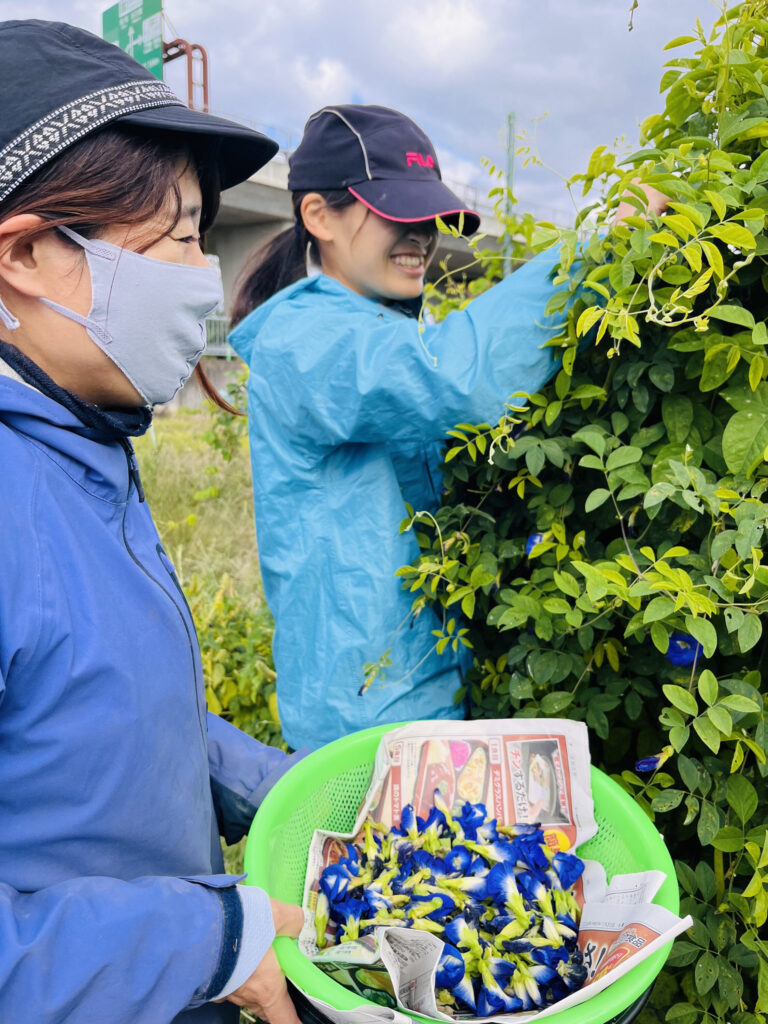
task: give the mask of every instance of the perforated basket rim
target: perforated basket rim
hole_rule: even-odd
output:
[[[245,884],[261,886],[270,894],[269,838],[273,830],[282,827],[288,810],[329,779],[343,772],[346,767],[367,759],[372,766],[380,738],[403,723],[380,726],[350,734],[310,754],[290,769],[271,789],[254,818],[246,844],[244,868],[248,875]],[[656,869],[664,872],[666,878],[653,901],[674,913],[679,913],[679,892],[671,858],[662,838],[646,814],[619,785],[592,765],[591,780],[597,817],[605,816],[609,806],[612,827],[617,818],[628,827],[639,832]],[[665,963],[672,946],[670,942],[587,1002],[551,1015],[555,1024],[605,1024],[637,1000],[653,982]],[[274,942],[278,959],[287,977],[307,994],[341,1011],[380,1007],[333,981],[300,952],[295,940],[281,937]],[[430,1019],[412,1012],[400,1011],[415,1020],[426,1021]],[[591,840],[581,848],[587,854]]]

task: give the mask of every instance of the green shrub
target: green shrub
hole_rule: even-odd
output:
[[[768,611],[768,565],[763,564],[768,488],[768,234],[768,25],[765,2],[743,4],[724,14],[708,40],[701,29],[668,45],[695,44],[695,54],[669,62],[662,81],[666,109],[642,124],[643,149],[621,162],[601,146],[570,188],[603,188],[603,199],[579,215],[577,229],[598,225],[583,246],[573,232],[545,224],[534,238],[540,248],[560,243],[560,267],[549,312],[562,312],[562,328],[552,340],[562,362],[556,377],[540,394],[522,399],[497,426],[460,424],[452,433],[444,467],[447,496],[436,517],[416,513],[403,527],[417,529],[422,553],[417,563],[400,571],[418,606],[435,604],[445,617],[436,645],[468,643],[476,656],[467,680],[476,716],[565,716],[587,722],[593,755],[658,822],[676,859],[684,912],[693,915],[694,926],[675,946],[647,1019],[755,1024],[768,1014],[768,798],[765,616]],[[652,184],[670,198],[667,212],[609,228],[619,198],[629,190],[641,210],[642,193],[632,180]]]
[[[197,628],[206,687],[206,698],[209,710],[220,715],[245,732],[267,744],[287,750],[281,734],[275,689],[276,676],[271,653],[273,629],[271,617],[265,605],[255,610],[239,597],[231,579],[225,576],[212,599],[195,576],[186,584],[185,590]]]

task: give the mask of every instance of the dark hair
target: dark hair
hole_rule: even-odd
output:
[[[192,137],[136,129],[115,124],[87,135],[42,167],[0,203],[0,218],[33,212],[43,218],[46,223],[26,233],[31,236],[59,225],[71,225],[88,238],[109,225],[142,223],[169,211],[172,218],[166,233],[174,229],[181,214],[182,204],[178,181],[178,163],[185,159],[198,176],[202,196],[201,235],[209,228],[218,212],[220,192],[217,164]],[[195,371],[202,391],[217,406],[234,413],[238,411],[220,396],[198,363]]]
[[[295,220],[294,225],[280,233],[253,253],[248,259],[235,282],[235,296],[231,318],[233,326],[237,324],[256,308],[282,289],[306,276],[307,249],[315,260],[320,260],[315,238],[305,229],[300,210],[303,198],[311,192],[307,190],[292,193],[292,201]],[[331,209],[340,210],[356,202],[355,196],[346,189],[334,190],[311,190],[321,196]]]

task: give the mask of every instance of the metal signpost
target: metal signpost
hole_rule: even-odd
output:
[[[129,54],[159,79],[163,79],[162,4],[162,0],[120,0],[102,13],[102,35],[105,40],[118,46]]]

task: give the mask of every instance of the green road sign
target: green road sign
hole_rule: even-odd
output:
[[[163,79],[162,48],[162,0],[121,0],[102,13],[102,33],[105,40],[118,46],[127,52],[159,79]]]

